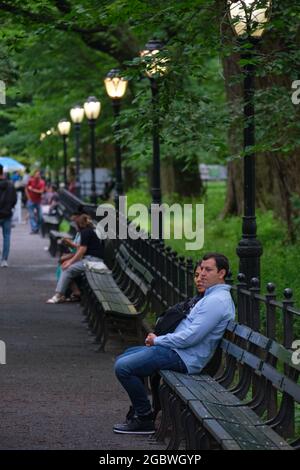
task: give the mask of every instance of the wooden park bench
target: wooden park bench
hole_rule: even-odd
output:
[[[238,285],[232,287],[237,307],[237,321],[230,322],[215,354],[218,363],[209,364],[201,374],[188,375],[166,370],[159,372],[159,376],[152,377],[152,386],[159,381],[159,387],[152,387],[156,414],[161,406],[161,421],[155,436],[159,441],[169,438],[167,449],[175,450],[184,446],[192,450],[212,449],[241,450],[283,450],[300,449],[300,387],[299,380],[300,366],[296,360],[292,345],[300,331],[300,312],[294,308],[290,289],[285,289],[283,302],[277,302],[273,284],[268,283],[266,296],[260,293],[259,281],[255,279],[247,287],[244,275],[238,275]],[[99,271],[95,268],[86,269],[83,301],[85,318],[100,344],[100,350],[104,349],[110,328],[128,334],[129,323],[133,325],[142,341],[142,321],[148,310],[151,301],[152,310],[158,312],[193,295],[193,262],[178,256],[162,243],[154,240],[135,240],[129,238],[125,244],[120,244],[114,254],[108,257],[114,261],[110,271]]]
[[[299,416],[300,390],[299,376],[300,366],[293,361],[293,350],[283,346],[273,339],[262,334],[247,326],[231,321],[228,325],[224,336],[219,345],[217,352],[220,358],[219,367],[210,375],[204,371],[200,374],[188,375],[167,370],[159,372],[161,383],[159,390],[159,402],[155,396],[155,402],[160,403],[162,410],[161,423],[156,435],[157,440],[163,440],[170,434],[168,449],[178,449],[184,441],[186,448],[195,450],[208,449],[247,450],[288,450],[300,448],[299,423],[295,422],[295,416]],[[279,304],[269,298],[273,295],[270,290],[267,308],[269,316]],[[283,303],[284,313],[288,316],[289,289],[285,290],[286,299]],[[287,327],[291,319],[285,316],[285,327]],[[284,336],[289,342],[287,331],[292,331],[285,328]],[[258,299],[259,294],[251,294],[253,299]],[[273,327],[268,329],[275,331]]]
[[[56,215],[43,215],[41,226],[41,234],[43,238],[49,234],[51,230],[55,230],[58,231],[61,220],[61,217]]]
[[[132,327],[139,340],[143,342],[144,338],[143,334],[142,321],[148,311],[150,297],[154,282],[154,279],[151,273],[131,255],[124,245],[120,245],[115,254],[115,259],[112,270],[97,270],[97,267],[90,268],[86,267],[85,274],[85,285],[83,289],[84,294],[83,301],[84,313],[89,326],[96,337],[96,342],[99,343],[99,350],[103,351],[108,338],[108,334],[111,329],[116,330],[121,334],[130,332],[130,327]]]
[[[71,234],[66,232],[62,232],[55,230],[50,230],[49,235],[49,248],[48,250],[51,256],[55,257],[59,252],[60,256],[63,252],[68,252],[68,250],[64,248],[63,244],[62,243],[62,239],[65,238],[71,239],[73,238]]]

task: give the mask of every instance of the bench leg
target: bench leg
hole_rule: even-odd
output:
[[[93,335],[97,335],[97,333],[99,325],[99,305],[97,299],[94,297],[93,297],[90,304],[90,313],[89,318],[88,325]]]
[[[96,350],[96,352],[105,352],[105,347],[108,337],[108,328],[106,315],[103,312],[100,319],[100,327],[101,335],[99,338],[99,346]]]
[[[198,429],[197,421],[190,411],[186,408],[183,412],[182,419],[182,423],[184,431],[186,446],[186,450],[197,450],[197,441],[196,437]]]
[[[172,410],[171,417],[171,424],[172,428],[171,433],[171,438],[168,445],[166,450],[178,450],[183,437],[181,422],[181,409],[180,400],[179,400],[174,396],[173,396],[170,401],[170,405]]]
[[[85,292],[83,299],[83,314],[85,318],[84,317],[83,323],[87,323],[89,322],[91,311],[90,313],[90,308],[93,297],[92,293],[89,290]]]
[[[208,435],[202,427],[198,427],[198,429],[196,432],[195,438],[196,444],[196,450],[210,450],[214,447],[211,444],[210,440]]]
[[[95,326],[95,342],[100,345],[103,339],[104,331],[104,325],[103,318],[102,318],[104,314],[98,310],[97,315],[97,320]]]
[[[152,405],[154,416],[154,420],[161,409],[161,406],[159,398],[159,389],[161,378],[159,374],[158,373],[154,373],[150,378],[150,384],[152,399]]]
[[[156,441],[160,441],[164,442],[168,432],[171,423],[169,405],[169,400],[170,396],[169,389],[165,384],[161,384],[159,388],[159,399],[161,406],[162,409],[161,420],[159,427],[155,434]]]

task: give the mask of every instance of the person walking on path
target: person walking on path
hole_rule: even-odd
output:
[[[0,265],[2,267],[8,267],[8,261],[7,263],[10,247],[11,225],[12,214],[12,210],[16,204],[17,200],[17,195],[13,183],[5,179],[3,169],[3,167],[0,163],[0,225],[2,228],[3,238],[3,242],[2,257]]]
[[[150,434],[155,433],[154,418],[150,402],[142,379],[160,370],[170,369],[179,372],[191,374],[200,373],[212,357],[229,321],[234,319],[235,309],[230,293],[230,286],[225,284],[225,278],[229,270],[228,260],[224,255],[217,253],[207,253],[203,257],[196,270],[195,275],[197,275],[196,285],[205,289],[204,297],[197,302],[186,317],[179,324],[173,333],[158,336],[150,332],[145,341],[145,346],[139,346],[130,348],[117,358],[115,366],[116,377],[126,391],[131,401],[134,412],[129,417],[124,424],[116,424],[113,429],[115,433],[132,434]]]
[[[39,170],[35,170],[34,175],[30,178],[26,187],[27,206],[29,213],[29,218],[31,229],[31,234],[35,234],[39,232],[40,227],[42,219],[41,205],[41,201],[42,195],[45,190],[45,181],[41,177]]]

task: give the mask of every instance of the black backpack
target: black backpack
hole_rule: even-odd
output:
[[[168,333],[173,333],[181,321],[188,315],[190,311],[195,305],[203,296],[198,294],[196,297],[190,298],[183,302],[177,304],[169,308],[160,315],[157,319],[154,330],[154,335],[159,336],[164,335]]]

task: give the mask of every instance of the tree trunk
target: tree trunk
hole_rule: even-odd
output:
[[[182,197],[188,196],[189,197],[198,197],[202,195],[204,190],[202,181],[200,176],[199,165],[197,157],[195,156],[193,164],[184,169],[185,163],[179,160],[174,159],[164,160],[161,167],[161,174],[162,194],[170,194],[175,193]]]

